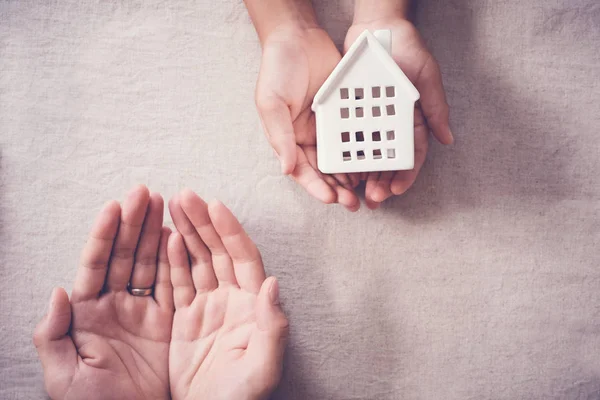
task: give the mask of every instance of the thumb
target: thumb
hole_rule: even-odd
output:
[[[452,144],[454,140],[449,124],[449,107],[447,102],[441,74],[439,66],[436,60],[430,55],[421,72],[415,86],[416,86],[421,96],[420,102],[423,113],[429,126],[437,140],[443,144]]]
[[[265,133],[271,145],[274,149],[281,163],[282,173],[287,175],[293,172],[296,165],[296,139],[290,110],[286,103],[276,95],[272,94],[267,96],[257,95],[256,102]]]
[[[68,334],[71,321],[71,307],[67,293],[61,288],[55,288],[52,293],[48,313],[36,327],[33,338],[44,372],[46,388],[51,398],[60,398],[66,392],[74,374],[77,363],[77,353],[73,342]]]
[[[261,362],[261,369],[263,378],[272,381],[268,382],[270,387],[276,386],[281,375],[283,357],[287,343],[289,326],[288,321],[279,303],[279,286],[276,278],[270,277],[263,282],[257,299],[256,312],[257,324],[258,328],[252,335],[249,342],[247,351],[252,358]]]
[[[283,311],[280,306],[279,297],[279,285],[276,277],[270,277],[262,283],[257,300],[257,305],[256,314],[259,331],[268,332],[286,339],[288,331],[288,321]]]

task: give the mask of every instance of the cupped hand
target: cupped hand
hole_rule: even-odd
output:
[[[315,114],[310,110],[314,96],[341,59],[341,55],[326,32],[319,28],[300,28],[287,25],[278,28],[267,36],[263,44],[263,52],[256,92],[256,103],[266,135],[280,160],[283,173],[288,174],[314,197],[325,203],[338,202],[351,211],[356,211],[360,206],[360,202],[353,189],[359,182],[358,175],[339,174],[333,175],[322,174],[317,167]]]
[[[46,389],[52,399],[169,399],[168,355],[174,309],[167,252],[167,243],[170,231],[162,227],[163,215],[163,201],[159,194],[150,194],[147,188],[140,186],[130,192],[122,207],[115,201],[107,203],[98,216],[83,251],[70,302],[66,292],[58,287],[53,291],[48,314],[38,325],[34,334],[34,341],[43,367]],[[134,297],[128,290],[129,285],[133,288],[154,288],[154,296]]]
[[[173,399],[265,399],[275,387],[280,379],[283,357],[288,331],[288,322],[279,304],[279,288],[275,278],[266,278],[259,251],[230,211],[222,203],[214,202],[208,205],[192,191],[185,190],[170,201],[169,208],[178,232],[170,237],[168,248],[176,311],[174,317],[170,353],[170,380]]]
[[[382,29],[389,29],[392,33],[392,57],[418,90],[420,94],[420,100],[415,109],[414,128],[415,142],[415,164],[414,169],[406,171],[373,172],[368,174],[365,192],[366,201],[369,208],[376,208],[389,197],[402,194],[413,184],[425,160],[428,148],[428,134],[430,130],[441,144],[450,144],[454,141],[449,125],[449,110],[446,98],[439,66],[433,55],[429,52],[417,30],[411,22],[400,17],[392,17],[356,23],[352,25],[347,34],[345,42],[346,51],[364,30],[368,29],[372,32]]]

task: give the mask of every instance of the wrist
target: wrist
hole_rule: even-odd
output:
[[[282,28],[309,29],[319,27],[310,0],[244,0],[249,13],[259,37],[261,44],[275,31]]]
[[[354,25],[383,20],[402,19],[408,20],[409,16],[411,0],[355,0],[355,6],[353,22]]]

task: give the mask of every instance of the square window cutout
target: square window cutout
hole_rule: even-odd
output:
[[[350,142],[350,133],[348,132],[342,132],[341,135],[341,139],[343,143]]]
[[[390,141],[395,140],[395,131],[393,130],[391,130],[386,132],[387,137],[387,141],[388,140]]]
[[[343,157],[343,161],[350,161],[351,159],[351,152],[349,151],[344,151],[342,154]]]
[[[394,159],[396,154],[395,153],[395,149],[387,149],[387,158],[390,159]]]
[[[389,86],[387,87],[386,88],[386,97],[390,98],[395,97],[395,87],[393,86]]]
[[[373,117],[380,117],[381,115],[381,108],[379,106],[376,106],[372,107],[372,113]]]
[[[381,133],[378,131],[376,131],[372,133],[372,139],[374,142],[378,142],[381,141]]]
[[[358,142],[364,142],[364,133],[361,131],[357,131],[355,135],[357,143]]]
[[[358,152],[357,150],[357,159],[360,160],[364,160],[365,158],[365,152],[363,150],[359,150]]]
[[[341,99],[349,99],[349,89],[347,88],[341,88],[340,91],[340,95]]]
[[[348,119],[350,116],[349,108],[341,108],[340,110],[342,120],[343,119]]]
[[[363,118],[364,116],[364,108],[362,107],[358,107],[355,109],[356,117],[359,118]]]
[[[380,98],[381,96],[381,88],[379,87],[372,87],[372,97],[375,98]]]
[[[362,88],[358,88],[356,89],[355,90],[355,100],[360,100],[364,99],[364,89]]]
[[[386,112],[388,116],[394,116],[395,114],[395,106],[393,105],[387,105],[386,108]]]
[[[382,159],[382,153],[380,149],[376,149],[374,150],[373,151],[373,158],[376,159]]]

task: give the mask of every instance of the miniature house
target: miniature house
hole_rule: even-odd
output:
[[[343,173],[400,170],[408,170],[414,168],[414,104],[419,98],[419,93],[390,55],[391,43],[391,32],[387,30],[378,31],[373,34],[366,29],[353,44],[314,97],[312,109],[316,114],[318,167],[322,173]]]

